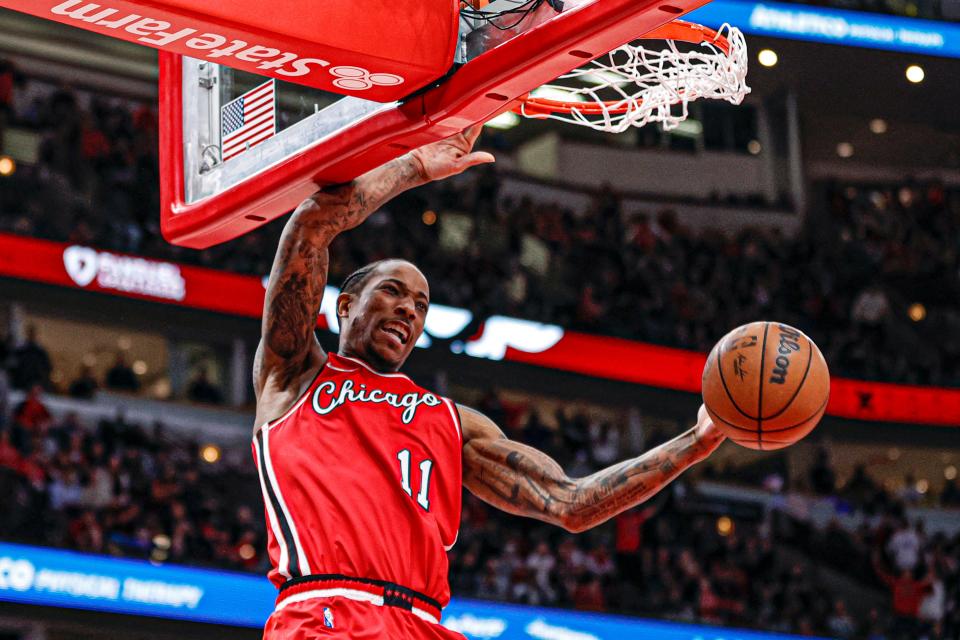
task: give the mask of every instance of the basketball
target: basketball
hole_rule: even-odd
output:
[[[702,395],[707,412],[716,425],[733,441],[745,447],[761,450],[780,449],[796,442],[811,432],[823,416],[829,397],[830,379],[827,365],[817,345],[800,331],[782,323],[759,321],[738,327],[722,338],[709,354],[702,377]]]

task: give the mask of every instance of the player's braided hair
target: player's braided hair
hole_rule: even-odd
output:
[[[366,265],[349,274],[343,281],[340,288],[341,293],[355,294],[362,290],[370,276],[380,264],[386,261],[382,259]],[[341,318],[337,317],[338,327],[341,323]]]
[[[368,264],[358,269],[347,276],[342,283],[340,289],[342,293],[356,293],[363,288],[373,271],[382,263],[386,261],[382,259]]]

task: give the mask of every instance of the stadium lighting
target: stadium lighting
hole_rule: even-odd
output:
[[[204,461],[208,463],[213,464],[219,461],[221,456],[221,451],[216,445],[208,444],[203,447],[201,451],[201,456]]]
[[[12,175],[16,169],[16,164],[14,160],[8,156],[0,156],[0,176],[4,176],[4,177]]]
[[[888,123],[884,119],[880,118],[875,118],[870,121],[869,126],[871,132],[875,134],[883,134],[887,132],[888,128]]]
[[[922,82],[925,77],[924,69],[918,65],[911,65],[906,68],[905,75],[909,82],[917,84]]]
[[[854,148],[852,144],[848,142],[842,142],[837,145],[836,150],[837,155],[842,158],[848,158],[853,156],[854,152]]]
[[[761,65],[767,67],[772,67],[776,65],[778,61],[778,56],[776,52],[771,49],[763,49],[758,52],[758,60]]]
[[[716,522],[716,526],[718,534],[725,537],[731,534],[734,529],[734,524],[731,518],[727,516],[720,516]]]
[[[485,123],[485,126],[495,129],[499,129],[503,130],[510,129],[518,125],[520,121],[520,117],[513,112],[507,111],[493,118]]]

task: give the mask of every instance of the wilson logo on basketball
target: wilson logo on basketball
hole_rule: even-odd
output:
[[[799,345],[800,334],[789,327],[782,325],[778,325],[781,330],[779,344],[777,351],[778,355],[775,360],[775,366],[768,381],[773,384],[784,384],[790,362],[790,354],[800,350],[800,343]]]

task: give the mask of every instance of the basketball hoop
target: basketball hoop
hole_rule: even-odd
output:
[[[520,99],[520,104],[513,109],[517,114],[536,119],[553,119],[584,126],[601,131],[617,133],[652,122],[660,122],[664,130],[674,129],[687,118],[689,103],[700,98],[722,99],[738,105],[750,90],[745,81],[748,63],[744,37],[738,29],[725,24],[717,31],[700,25],[680,20],[674,20],[644,35],[641,40],[666,40],[666,48],[658,50],[648,49],[641,44],[626,44],[558,78],[564,84],[548,84]],[[694,45],[693,49],[684,51],[677,47],[678,42]]]

